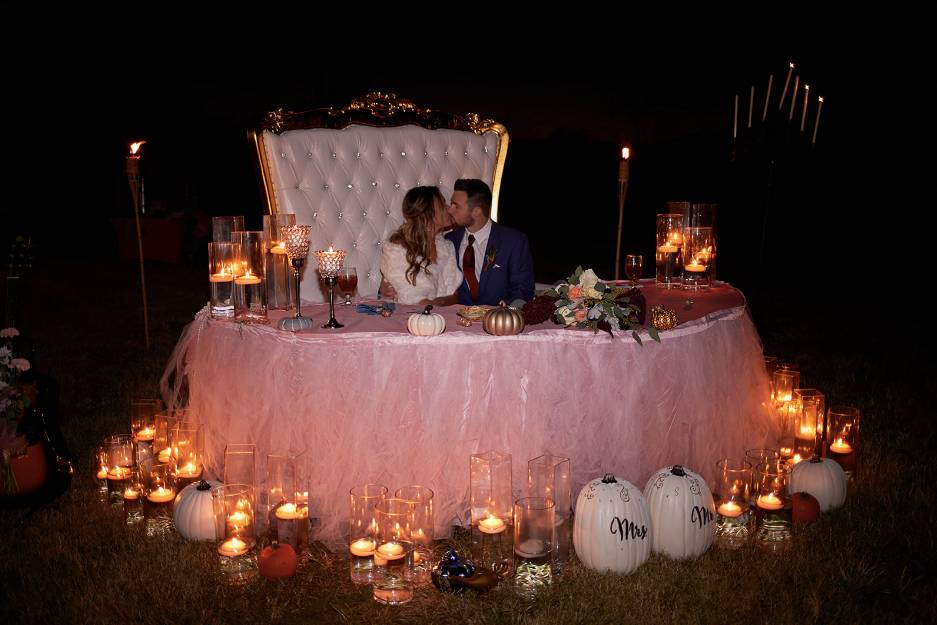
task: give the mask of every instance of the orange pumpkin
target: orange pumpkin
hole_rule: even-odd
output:
[[[792,499],[793,506],[792,513],[794,522],[803,523],[811,523],[815,521],[819,518],[821,512],[818,500],[810,494],[805,492],[798,492],[793,495]]]
[[[292,546],[286,543],[280,543],[274,540],[272,544],[264,548],[261,553],[259,559],[259,570],[262,576],[269,580],[279,580],[286,579],[294,575],[297,567],[297,556]]]

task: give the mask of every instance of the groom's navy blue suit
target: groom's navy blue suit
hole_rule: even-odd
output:
[[[464,279],[458,291],[459,303],[465,305],[496,305],[502,300],[509,303],[517,299],[528,301],[534,297],[534,285],[533,262],[527,236],[521,232],[492,222],[484,258],[476,259],[475,263],[483,262],[479,286],[479,295],[477,299],[472,299],[468,286]],[[462,259],[459,254],[462,241],[467,231],[461,227],[445,235],[455,246],[457,262],[461,271]]]

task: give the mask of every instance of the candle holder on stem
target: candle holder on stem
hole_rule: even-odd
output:
[[[312,320],[301,315],[300,281],[302,269],[305,263],[310,246],[309,233],[311,226],[307,225],[291,225],[281,227],[281,237],[285,242],[286,252],[290,262],[295,281],[296,297],[296,314],[292,317],[285,317],[278,322],[278,329],[296,332],[297,331],[312,328]]]
[[[342,250],[333,250],[331,245],[328,250],[319,250],[314,252],[317,260],[319,274],[325,279],[329,289],[330,318],[327,323],[323,324],[321,328],[340,328],[345,326],[335,319],[334,310],[334,288],[337,283],[337,277],[342,268],[344,259],[346,252]]]

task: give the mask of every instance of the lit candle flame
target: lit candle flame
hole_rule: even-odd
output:
[[[138,156],[138,152],[143,144],[147,141],[137,141],[139,142],[134,142],[130,144],[131,154],[133,156]]]

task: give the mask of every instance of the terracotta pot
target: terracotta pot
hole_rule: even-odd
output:
[[[12,457],[9,461],[16,484],[16,494],[28,494],[38,491],[44,484],[48,476],[48,465],[45,451],[42,444],[29,445],[25,455]]]

